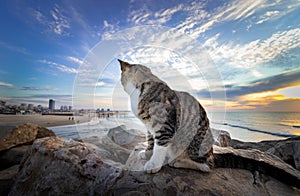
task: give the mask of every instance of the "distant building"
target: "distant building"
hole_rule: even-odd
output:
[[[1,100],[0,101],[0,106],[5,106],[6,102]]]
[[[72,111],[72,106],[69,106],[69,111]]]
[[[55,110],[55,100],[50,99],[49,102],[49,110],[53,110],[51,111]]]
[[[27,103],[21,103],[19,107],[19,110],[23,110],[21,111],[26,110],[27,110]]]
[[[68,106],[64,105],[63,107],[63,104],[60,108],[61,111],[70,111]]]
[[[42,105],[37,105],[39,106],[34,107],[34,111],[39,112],[43,112],[44,109]]]
[[[34,109],[34,105],[32,104],[28,104],[27,109],[29,110],[33,110]]]

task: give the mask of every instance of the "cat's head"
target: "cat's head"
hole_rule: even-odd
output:
[[[137,64],[132,64],[123,61],[119,59],[117,60],[119,61],[122,73],[121,74],[121,82],[126,92],[129,93],[127,89],[126,91],[126,86],[131,85],[135,87],[140,86],[138,85],[144,82],[148,79],[154,77],[149,68],[145,66]]]

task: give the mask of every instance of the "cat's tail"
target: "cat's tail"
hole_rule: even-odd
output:
[[[241,149],[235,149],[231,147],[224,147],[214,146],[214,166],[217,168],[236,168],[249,170],[253,172],[254,176],[260,173],[268,175],[277,179],[283,182],[298,188],[300,188],[300,172],[296,169],[282,161],[282,160],[274,155],[267,153],[254,149],[249,150]]]

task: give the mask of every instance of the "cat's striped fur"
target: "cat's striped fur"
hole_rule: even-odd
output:
[[[174,167],[190,168],[208,172],[213,162],[213,153],[212,149],[213,139],[209,126],[209,121],[206,113],[204,109],[196,99],[186,92],[173,91],[167,84],[151,73],[150,69],[142,65],[132,64],[119,60],[121,66],[122,74],[121,81],[125,91],[130,95],[132,111],[146,126],[148,130],[148,148],[140,155],[150,158],[146,164],[144,169],[151,173],[158,172],[165,162]]]

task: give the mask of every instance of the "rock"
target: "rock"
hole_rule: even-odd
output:
[[[11,148],[19,145],[28,144],[32,144],[33,141],[37,138],[45,137],[50,136],[55,136],[55,133],[52,131],[34,124],[29,123],[25,123],[27,124],[17,126],[11,131],[9,132],[1,139],[0,144],[0,152]]]
[[[131,150],[124,148],[121,146],[113,142],[109,137],[105,136],[101,137],[102,138],[96,137],[95,136],[93,137],[83,139],[87,146],[95,149],[94,152],[101,156],[103,158],[112,160],[116,162],[119,162],[123,164],[126,163],[127,160],[131,152]],[[97,149],[95,147],[96,145]],[[91,144],[92,142],[92,146]]]
[[[127,130],[125,125],[121,125],[121,126],[116,127],[109,130],[107,134],[108,137],[115,143],[129,149],[133,149],[136,144],[138,143],[146,140],[146,136],[145,135],[142,131],[134,129]]]
[[[214,145],[222,147],[226,147],[230,145],[231,140],[231,136],[230,136],[229,132],[228,132],[224,130],[219,130],[212,128],[211,127],[211,131],[215,141],[214,140]]]
[[[147,160],[142,159],[139,157],[139,153],[143,150],[147,148],[147,142],[142,142],[144,143],[139,143],[139,144],[135,146],[134,150],[132,150],[131,154],[130,154],[128,159],[125,164],[128,170],[135,171],[143,171],[144,166],[147,161]]]
[[[282,161],[281,159],[271,154],[260,151],[256,149],[247,150],[243,149],[234,149],[230,147],[222,147],[214,146],[215,166],[217,167],[236,168],[247,169],[251,171],[257,171],[261,173],[266,174],[282,181],[290,185],[295,187],[300,188],[300,172],[291,166]]]
[[[44,127],[38,126],[38,132],[36,138],[36,139],[39,138],[49,137],[56,136],[56,135],[53,131],[48,129]]]
[[[240,149],[258,149],[275,155],[298,170],[300,170],[300,136],[296,137],[295,137],[284,140],[264,141],[256,143],[252,142],[243,142],[236,140],[232,140],[230,144],[233,148]]]
[[[14,127],[15,129],[15,126],[7,125],[0,125],[0,141],[2,141],[2,140],[7,134],[13,130]]]
[[[90,149],[88,144],[71,140],[62,139],[57,137],[37,139],[32,146],[26,157],[21,164],[20,169],[10,195],[82,195],[182,195],[251,195],[284,195],[288,194],[295,195],[300,194],[299,187],[300,183],[296,184],[297,188],[286,185],[290,183],[294,184],[299,177],[299,172],[273,156],[269,156],[264,153],[245,150],[232,150],[232,148],[226,148],[216,147],[217,164],[221,164],[223,159],[225,166],[230,164],[230,157],[233,162],[233,166],[239,166],[239,160],[245,164],[248,160],[251,165],[245,165],[248,167],[258,162],[257,167],[258,172],[240,169],[222,168],[215,168],[209,173],[204,173],[192,170],[172,168],[168,166],[164,166],[159,173],[153,174],[148,174],[145,172],[133,168],[144,165],[137,162],[146,160],[139,159],[137,153],[145,147],[145,143],[141,144],[135,148],[128,160],[126,165],[108,159],[97,153],[100,148],[96,147]],[[279,172],[279,177],[290,175],[288,179],[279,179],[286,183],[283,183],[274,178],[262,173],[266,164],[268,169],[278,169],[273,172]],[[115,148],[123,148],[116,144]],[[124,152],[122,151],[115,150],[115,152]],[[251,161],[253,157],[254,163]]]
[[[271,153],[282,159],[284,161],[292,166],[297,169],[300,170],[300,140],[296,141],[293,141],[289,140],[284,142],[279,142],[273,147],[267,150],[267,152]]]
[[[32,145],[21,145],[23,146],[18,146],[2,152],[0,152],[0,163],[1,161],[0,170],[2,170],[12,166],[20,163],[23,158],[23,157],[27,151],[31,146]]]
[[[15,165],[13,166],[8,168],[0,171],[0,195],[8,195],[12,186],[14,182],[14,178],[17,174],[19,169],[19,165]]]
[[[38,130],[38,126],[33,124],[28,123],[23,125],[17,126],[2,139],[0,143],[0,152],[4,150],[6,150],[18,145],[29,143],[35,140]]]
[[[10,195],[42,195],[46,194],[55,195],[90,195],[107,191],[122,174],[122,165],[113,161],[104,159],[88,148],[84,143],[71,140],[61,139],[57,137],[47,138],[37,139],[26,157],[22,163],[20,172],[18,174]]]

